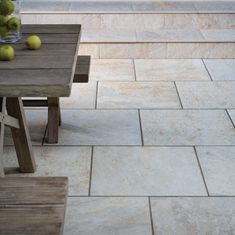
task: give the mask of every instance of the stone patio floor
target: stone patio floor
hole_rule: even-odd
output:
[[[70,181],[68,203],[65,228],[65,235],[149,235],[153,234],[176,235],[226,235],[235,235],[235,229],[235,60],[229,59],[169,59],[165,60],[93,59],[89,84],[74,84],[71,98],[62,98],[62,123],[58,145],[47,145],[45,141],[46,123],[46,109],[27,109],[26,113],[34,146],[38,169],[34,176],[68,176]],[[17,174],[17,163],[9,132],[5,140],[5,165],[9,177]]]

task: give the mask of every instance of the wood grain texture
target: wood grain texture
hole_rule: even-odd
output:
[[[23,37],[19,43],[15,44],[16,52],[16,57],[13,61],[7,62],[0,62],[0,97],[6,96],[11,97],[25,96],[44,97],[69,96],[70,94],[72,82],[74,75],[80,39],[81,33],[81,25],[25,25],[23,31]],[[40,36],[42,43],[42,48],[37,51],[31,51],[26,49],[24,44],[26,36],[36,33]]]
[[[68,188],[68,179],[65,177],[30,177],[26,178],[16,177],[8,177],[6,178],[0,178],[0,234],[5,235],[9,234],[14,235],[32,234],[43,235],[59,235],[63,234],[63,228]]]
[[[3,122],[0,122],[0,177],[4,177],[4,173],[3,158],[3,149],[4,133],[4,129],[5,127]],[[1,114],[5,115],[6,103],[6,98],[4,98],[0,97],[0,110]]]

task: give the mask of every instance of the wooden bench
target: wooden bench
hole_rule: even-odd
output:
[[[68,179],[65,177],[29,177],[25,178],[23,177],[7,177],[5,178],[0,178],[0,235],[41,235],[63,235],[63,230],[68,189]]]
[[[24,108],[25,107],[48,107],[48,118],[47,139],[47,143],[51,143],[51,144],[59,142],[58,141],[58,128],[61,123],[61,116],[59,98],[61,97],[48,97],[45,99],[23,99]],[[88,83],[89,80],[90,64],[91,59],[90,56],[78,56],[77,59],[76,67],[74,76],[73,83]]]

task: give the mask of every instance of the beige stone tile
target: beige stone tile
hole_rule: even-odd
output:
[[[208,189],[210,196],[235,196],[235,173],[234,169],[235,163],[235,147],[197,147],[196,149],[205,179]]]
[[[166,29],[171,29],[175,30],[178,29],[182,30],[183,29],[187,30],[192,30],[194,23],[194,17],[193,19],[194,14],[165,14],[164,16],[165,20],[164,27]]]
[[[137,80],[140,81],[153,80],[157,81],[161,81],[194,80],[210,80],[209,76],[201,60],[183,59],[176,60],[172,59],[146,60],[140,59],[135,61],[136,72]]]
[[[165,27],[165,15],[163,14],[135,14],[135,29],[142,30],[158,30]]]
[[[90,78],[90,80],[97,81],[105,80],[112,81],[121,81],[119,80],[130,81],[135,80],[134,69],[134,65],[132,60],[126,59],[112,59],[106,60],[108,59],[93,59],[91,63]]]
[[[31,140],[33,145],[42,145],[43,140],[46,128],[47,122],[47,109],[43,109],[39,108],[41,109],[29,109],[25,110],[26,120],[30,134]],[[13,145],[13,142],[11,134],[10,129],[6,127],[5,129],[5,133],[4,144],[7,145]]]
[[[201,30],[201,31],[203,35],[207,41],[217,41],[222,42],[224,41],[229,42],[227,41],[234,42],[235,40],[235,29],[207,29],[205,30]]]
[[[51,147],[53,146],[47,147],[34,147],[33,150],[35,155],[35,159],[37,166],[37,171],[33,174],[25,174],[19,173],[14,169],[18,167],[15,151],[13,147],[4,148],[4,164],[6,172],[8,172],[7,176],[28,177],[37,176],[42,176],[46,177],[51,176],[65,176],[69,178],[69,195],[88,195],[90,171],[91,151],[91,147]]]
[[[91,194],[95,196],[119,195],[152,196],[157,196],[202,195],[206,195],[206,191],[197,161],[193,148],[183,148],[172,147],[168,148],[150,147],[96,147],[94,150],[92,176]]]
[[[175,86],[173,83],[157,82],[99,82],[98,94],[97,107],[102,109],[102,108],[106,109],[111,108],[144,108],[181,108],[180,103],[177,94]]]
[[[21,17],[22,24],[36,24],[37,22],[36,21],[37,19],[35,15],[33,14],[22,14]]]
[[[89,55],[92,57],[90,58],[97,59],[100,57],[100,53],[99,44],[87,44],[81,43],[79,46],[79,55]]]
[[[115,58],[118,59],[126,59],[131,58],[129,59],[136,58],[165,58],[166,56],[166,43],[140,43],[134,44],[136,43],[132,43],[130,44],[101,44],[100,47],[100,58],[109,59]]]
[[[167,46],[167,58],[234,58],[235,52],[235,47],[234,43],[224,43],[220,42],[222,43],[168,43]]]
[[[235,60],[233,59],[205,59],[204,61],[207,68],[213,80],[235,80]]]
[[[136,31],[137,39],[138,42],[192,42],[196,41],[196,42],[200,41],[204,41],[204,39],[200,31],[198,30],[192,30],[183,29],[185,30],[179,29],[160,29],[158,30],[147,31],[145,30],[138,30]]]
[[[143,132],[144,142],[145,145],[231,145],[235,144],[235,133],[234,128],[225,110],[142,110],[141,113],[141,120]]]
[[[68,199],[68,203],[66,216],[65,223],[65,235],[75,235],[79,234],[84,235],[89,235],[93,234],[100,235],[106,235],[117,234],[128,235],[132,234],[139,235],[145,234],[146,235],[152,235],[151,226],[149,210],[148,199],[146,198],[123,198],[114,197],[110,198],[94,197],[74,197]]]
[[[139,119],[137,110],[74,110],[62,109],[62,124],[59,129],[59,145],[141,145],[141,139]]]
[[[70,97],[62,98],[60,100],[61,108],[78,108],[91,109],[95,108],[96,96],[96,82],[91,82],[87,83],[77,83],[73,84],[72,89],[71,95]]]
[[[235,108],[235,82],[212,82],[178,82],[176,83],[179,93],[182,102],[183,108],[199,108],[203,109],[208,108]]]
[[[151,198],[151,204],[153,219],[153,224],[154,230],[156,234],[172,234],[177,235],[200,234],[208,234],[219,235],[224,234],[228,235],[232,234],[235,229],[234,223],[235,203],[235,198],[215,198],[207,197],[187,198]]]
[[[234,12],[235,10],[235,5],[233,1],[227,1],[225,5],[224,1],[195,1],[194,4],[195,8],[199,11],[197,12],[207,12],[205,13],[211,12],[209,13],[216,12],[227,12],[225,13]]]

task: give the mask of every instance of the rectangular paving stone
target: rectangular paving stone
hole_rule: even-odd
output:
[[[58,147],[51,146],[47,147],[45,146],[43,147],[34,147],[33,149],[37,166],[37,171],[33,174],[22,174],[17,171],[18,165],[15,149],[12,147],[8,147],[4,148],[4,165],[7,176],[27,177],[46,176],[44,177],[53,176],[65,176],[69,178],[69,195],[72,196],[84,195],[88,195],[90,173],[91,151],[91,147]]]
[[[199,159],[205,179],[209,192],[210,196],[235,196],[235,172],[234,168],[235,164],[235,147],[229,146],[231,147],[198,147],[196,148]]]
[[[79,234],[84,235],[89,235],[93,234],[100,235],[106,235],[117,234],[128,235],[132,234],[139,235],[145,234],[146,235],[152,235],[149,209],[148,200],[147,198],[130,198],[121,197],[123,198],[114,197],[110,198],[94,197],[74,197],[72,198],[68,198],[68,202],[65,221],[65,229],[64,233],[67,235],[75,235]]]
[[[217,41],[221,42],[224,41],[228,42],[229,41],[234,42],[235,40],[235,29],[208,29],[206,30],[201,30],[201,31],[203,35],[207,41]]]
[[[141,139],[139,118],[137,110],[97,110],[67,110],[62,110],[62,124],[59,130],[59,145],[141,145]]]
[[[72,85],[72,91],[70,97],[62,98],[60,100],[61,108],[86,108],[90,109],[95,108],[96,96],[96,86],[97,86],[96,82],[90,82],[88,83],[76,83]]]
[[[149,60],[138,59],[135,60],[136,76],[138,81],[145,81],[149,80],[162,81],[167,81],[188,80],[210,80],[209,76],[201,60],[193,59],[157,59]]]
[[[126,81],[130,81],[135,80],[134,69],[134,65],[132,60],[126,59],[108,59],[110,60],[104,59],[93,59],[91,63],[90,80],[96,80],[101,81],[99,80],[118,81],[122,80]]]
[[[235,80],[235,60],[233,59],[205,59],[204,61],[207,68],[213,80]]]
[[[183,108],[224,108],[235,108],[235,82],[229,81],[223,82],[212,82],[178,82],[176,83],[180,97],[182,102]]]
[[[164,108],[181,108],[179,100],[176,89],[174,83],[158,82],[99,82],[98,90],[98,94],[97,107],[102,109],[111,108]]]
[[[183,147],[179,148],[175,147],[171,147],[167,148],[163,147],[98,147],[94,149],[92,174],[91,195],[107,196],[112,195],[133,196],[178,196],[182,195],[186,196],[199,195],[207,195],[195,154],[193,148],[187,147]]]
[[[29,130],[31,139],[33,145],[42,145],[43,139],[45,135],[46,128],[47,122],[47,109],[43,108],[37,108],[33,109],[27,109],[25,110],[26,120]],[[4,144],[6,145],[13,145],[13,142],[10,129],[10,128],[5,127]]]
[[[235,228],[234,218],[235,210],[235,198],[222,198],[224,197],[218,198],[205,197],[201,198],[187,198],[151,198],[151,204],[153,219],[153,225],[155,234],[172,234],[176,235],[203,234],[219,235],[223,234],[230,235],[234,234]]]
[[[235,133],[234,128],[225,110],[141,110],[141,119],[143,131],[144,144],[147,145],[231,145],[235,144]]]

